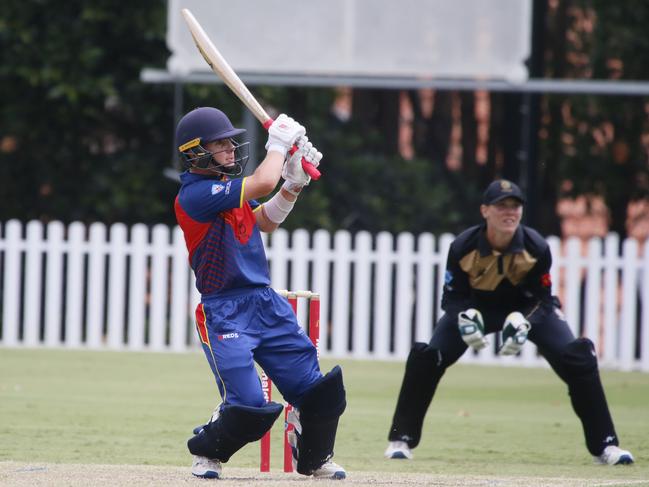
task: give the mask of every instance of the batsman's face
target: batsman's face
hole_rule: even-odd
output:
[[[213,153],[213,160],[219,165],[227,167],[233,165],[235,161],[235,153],[234,151],[235,147],[230,139],[224,139],[205,143],[205,149]]]
[[[507,198],[490,205],[481,205],[481,212],[483,217],[486,221],[488,227],[495,231],[500,233],[513,234],[521,222],[523,212],[523,208],[521,202],[514,198]]]

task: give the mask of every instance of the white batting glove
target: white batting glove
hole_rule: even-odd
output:
[[[303,158],[307,160],[311,165],[317,168],[318,167],[323,156],[323,154],[316,149],[309,141],[308,137],[304,135],[299,137],[294,144],[299,148],[297,149],[304,148]]]
[[[303,158],[316,168],[323,156],[313,145],[306,136],[300,136],[296,142],[298,149],[285,163],[282,172],[282,178],[286,181],[283,188],[293,195],[298,195],[302,188],[310,183],[311,178],[304,170],[302,166],[302,160]]]
[[[487,346],[489,342],[484,335],[484,322],[481,314],[477,309],[471,308],[458,313],[458,325],[461,336],[465,343],[476,350],[481,350]]]
[[[267,151],[275,151],[280,152],[284,157],[298,138],[306,133],[306,129],[300,124],[290,117],[285,114],[281,114],[272,124],[269,129],[269,135],[265,147]]]
[[[512,312],[506,317],[502,332],[502,345],[498,352],[499,355],[507,356],[508,355],[516,355],[522,348],[527,339],[528,333],[531,328],[531,325],[527,319],[519,312]]]

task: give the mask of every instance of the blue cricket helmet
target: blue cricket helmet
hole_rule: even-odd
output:
[[[200,139],[199,143],[209,142],[219,140],[231,138],[246,132],[246,129],[235,128],[227,116],[220,110],[210,107],[200,107],[189,112],[182,117],[177,126],[176,133],[176,145],[181,152],[183,152],[182,147],[195,139]]]
[[[203,144],[219,140],[230,139],[247,131],[243,129],[234,127],[228,117],[221,110],[211,107],[199,107],[185,114],[178,123],[175,136],[176,147],[184,157],[185,162],[191,166],[204,169],[211,165],[213,154],[205,149]],[[215,172],[231,175],[240,175],[249,156],[237,157],[235,170],[228,168],[215,169]],[[234,143],[236,149],[247,148],[247,144],[240,144]]]

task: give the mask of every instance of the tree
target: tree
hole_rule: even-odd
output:
[[[141,84],[138,71],[145,65],[162,65],[168,56],[164,43],[165,11],[161,2],[145,0],[129,5],[129,14],[125,15],[110,1],[85,2],[78,0],[60,2],[44,0],[30,3],[8,0],[3,3],[0,37],[3,47],[0,51],[0,110],[2,149],[0,159],[3,199],[0,214],[2,221],[16,216],[22,219],[96,220],[132,222],[142,220],[170,221],[170,199],[175,185],[162,177],[162,168],[168,160],[168,137],[172,129],[170,87]]]
[[[647,148],[643,141],[647,133],[646,99],[635,97],[573,95],[568,96],[554,95],[546,99],[546,114],[542,131],[543,157],[549,168],[545,175],[545,188],[558,187],[561,181],[570,181],[568,195],[593,194],[604,196],[611,213],[611,229],[624,236],[626,232],[624,225],[628,203],[631,199],[646,198],[649,194],[649,189],[643,181],[647,180]],[[623,7],[613,2],[584,1],[560,2],[550,13],[550,37],[548,75],[553,77],[642,80],[649,80],[649,67],[644,61],[649,53],[649,40],[642,34],[649,16],[649,4],[641,1],[625,2]]]

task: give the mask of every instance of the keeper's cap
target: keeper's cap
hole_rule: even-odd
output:
[[[488,205],[494,204],[506,198],[512,198],[516,199],[522,203],[525,203],[525,198],[521,190],[515,183],[503,179],[494,181],[489,185],[483,194],[483,204]]]

